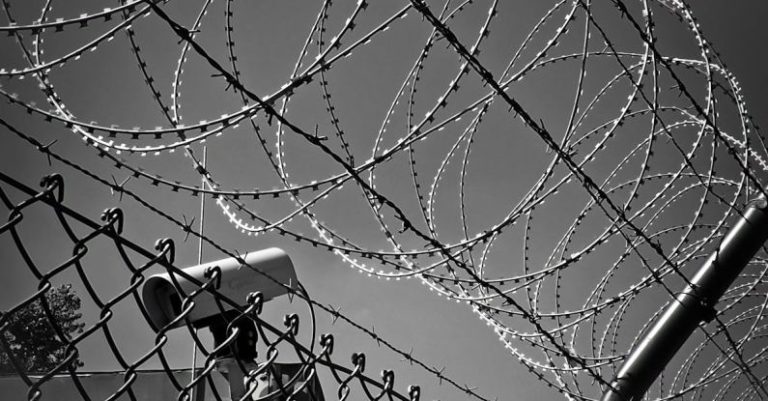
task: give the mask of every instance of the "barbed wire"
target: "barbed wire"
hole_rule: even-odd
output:
[[[529,21],[514,20],[515,6],[495,1],[442,1],[439,5],[418,0],[392,4],[362,0],[347,5],[326,0],[300,20],[293,11],[271,15],[283,22],[303,20],[303,40],[270,38],[268,42],[294,54],[270,90],[261,82],[271,79],[248,54],[266,51],[238,39],[248,20],[248,6],[228,0],[217,9],[225,16],[215,36],[211,16],[219,3],[209,0],[179,7],[168,1],[119,2],[118,7],[57,19],[47,1],[37,21],[17,23],[6,0],[2,2],[9,24],[0,28],[16,41],[26,65],[0,67],[0,76],[37,82],[38,88],[20,87],[21,95],[2,87],[0,93],[19,111],[65,127],[136,184],[191,196],[212,196],[225,217],[244,235],[274,234],[332,253],[352,269],[384,280],[417,279],[438,296],[467,305],[496,332],[503,346],[539,380],[572,399],[594,399],[608,386],[609,379],[649,325],[636,324],[674,298],[695,267],[714,249],[747,202],[765,190],[762,183],[768,168],[768,148],[746,105],[740,85],[703,33],[688,4],[680,1],[596,4],[587,0],[562,0],[535,6]],[[768,398],[764,383],[765,258],[761,253],[727,294],[713,322],[699,330],[700,342],[680,364],[663,375],[651,393],[656,398],[728,399],[738,390],[737,399]],[[77,69],[122,31],[147,89],[165,124],[142,129],[149,117],[136,117],[133,129],[93,121],[73,108],[81,99],[59,93],[57,70]],[[257,145],[266,167],[253,179],[231,172],[261,169],[250,161],[226,157],[203,166],[194,153],[202,142],[210,146]],[[170,159],[180,149],[193,176],[203,177],[205,184],[169,176],[189,176],[187,171],[141,167],[145,154]],[[55,57],[45,59],[43,38],[73,29],[90,34],[83,44],[72,42]],[[217,88],[225,112],[217,118],[205,110],[197,123],[201,97],[192,86]],[[141,43],[141,32],[179,42],[177,57],[160,56]],[[370,214],[345,221],[328,210],[333,198]],[[153,70],[171,67],[169,102]],[[394,71],[382,72],[368,57],[389,52]],[[556,87],[561,71],[571,71],[571,88]],[[123,195],[127,181],[98,181]],[[192,70],[210,71],[207,81],[182,76]],[[35,95],[50,103],[51,111],[35,105]],[[442,379],[442,372],[422,362],[419,366]],[[189,224],[170,218],[182,231],[193,232]],[[667,32],[674,32],[689,42],[687,49]],[[50,146],[35,142],[37,149],[50,156]],[[378,109],[369,115],[361,99]],[[378,342],[379,336],[357,325]],[[670,54],[679,47],[689,55]]]

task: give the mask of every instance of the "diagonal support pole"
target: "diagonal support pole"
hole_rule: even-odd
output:
[[[758,200],[750,206],[735,226],[731,229],[715,251],[699,270],[686,288],[667,309],[630,355],[611,384],[612,388],[607,389],[601,401],[634,401],[641,400],[648,389],[668,363],[702,321],[711,321],[716,312],[714,307],[721,297],[768,238],[768,204],[764,195]]]

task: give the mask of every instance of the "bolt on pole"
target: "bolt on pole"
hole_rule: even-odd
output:
[[[768,203],[763,195],[758,201],[753,202],[737,223],[728,233],[716,250],[707,260],[687,286],[667,308],[661,317],[632,352],[603,396],[601,401],[639,401],[667,364],[690,336],[702,321],[711,321],[716,314],[715,305],[768,238]]]

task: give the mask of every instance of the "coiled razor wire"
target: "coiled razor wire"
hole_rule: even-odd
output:
[[[768,148],[748,109],[738,84],[684,1],[565,0],[548,2],[452,1],[321,1],[311,5],[262,7],[242,1],[121,1],[113,8],[87,8],[75,18],[70,3],[58,18],[54,0],[45,1],[35,18],[29,6],[2,0],[7,24],[1,27],[19,50],[17,64],[0,66],[0,76],[8,79],[0,92],[13,106],[9,116],[25,113],[66,128],[131,181],[101,182],[122,194],[125,186],[157,186],[157,191],[215,198],[224,216],[246,236],[277,235],[332,253],[354,270],[384,280],[417,279],[435,294],[467,305],[496,332],[503,346],[541,381],[571,399],[596,399],[629,352],[655,316],[717,245],[747,203],[763,192]],[[697,333],[699,343],[664,373],[648,395],[649,399],[767,399],[765,354],[766,262],[761,252],[723,299],[716,318]],[[94,73],[109,81],[109,60],[119,54],[132,57],[144,95],[119,85],[129,98],[119,104],[153,105],[155,114],[101,111],[61,84],[76,79],[82,87],[95,82]],[[195,153],[204,142],[218,156],[204,166]],[[152,155],[170,162],[145,164],[141,160]],[[124,65],[116,82],[130,78]],[[352,211],[341,215],[333,207],[340,204]],[[36,147],[50,156],[50,144]],[[25,21],[13,12],[24,7]],[[126,129],[111,121],[129,122]]]

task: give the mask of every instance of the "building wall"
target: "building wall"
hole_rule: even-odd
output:
[[[168,376],[164,371],[137,371],[136,379],[129,385],[137,401],[176,400],[179,393]],[[95,372],[93,373],[79,373],[77,378],[84,390],[92,400],[103,400],[107,399],[119,390],[125,384],[126,376],[123,372]],[[41,385],[39,389],[42,393],[41,401],[80,401],[85,399],[82,395],[72,377],[68,375],[60,375],[52,378]],[[28,400],[28,385],[18,376],[1,376],[0,381],[0,392],[3,400],[14,401]],[[205,391],[205,382],[200,382],[196,387],[196,401],[216,400],[212,394],[206,394],[202,397],[197,397]],[[181,383],[188,383],[190,379],[189,371],[174,371],[173,376]],[[126,392],[114,401],[128,401],[132,398]],[[223,400],[229,400],[229,394],[220,394]],[[225,390],[223,379],[221,385],[217,384],[217,388]],[[32,376],[32,381],[39,380],[40,376]]]
[[[127,375],[123,372],[98,372],[84,373],[78,372],[76,379],[68,375],[59,375],[45,381],[39,388],[42,394],[40,401],[78,401],[89,400],[96,401],[107,400],[126,385]],[[126,391],[113,401],[169,401],[178,399],[179,392],[164,370],[137,371],[135,379],[128,384],[134,398]],[[324,401],[324,396],[319,382],[316,377],[310,379],[295,377],[301,374],[302,364],[288,364],[274,363],[273,368],[280,377],[281,383],[292,383],[296,387],[310,381],[298,395],[295,401]],[[219,397],[215,396],[208,380],[202,380],[195,386],[194,401],[231,401],[228,381],[220,374],[214,371],[211,376]],[[31,399],[28,385],[18,376],[0,376],[0,401],[22,401]],[[259,399],[259,395],[273,394],[263,401],[277,401],[283,398],[279,394],[274,379],[257,380],[258,387],[252,394],[252,399]],[[190,371],[172,371],[175,380],[182,384],[190,383]],[[41,376],[30,376],[33,382],[40,380]],[[78,387],[78,383],[88,396],[84,397]]]

